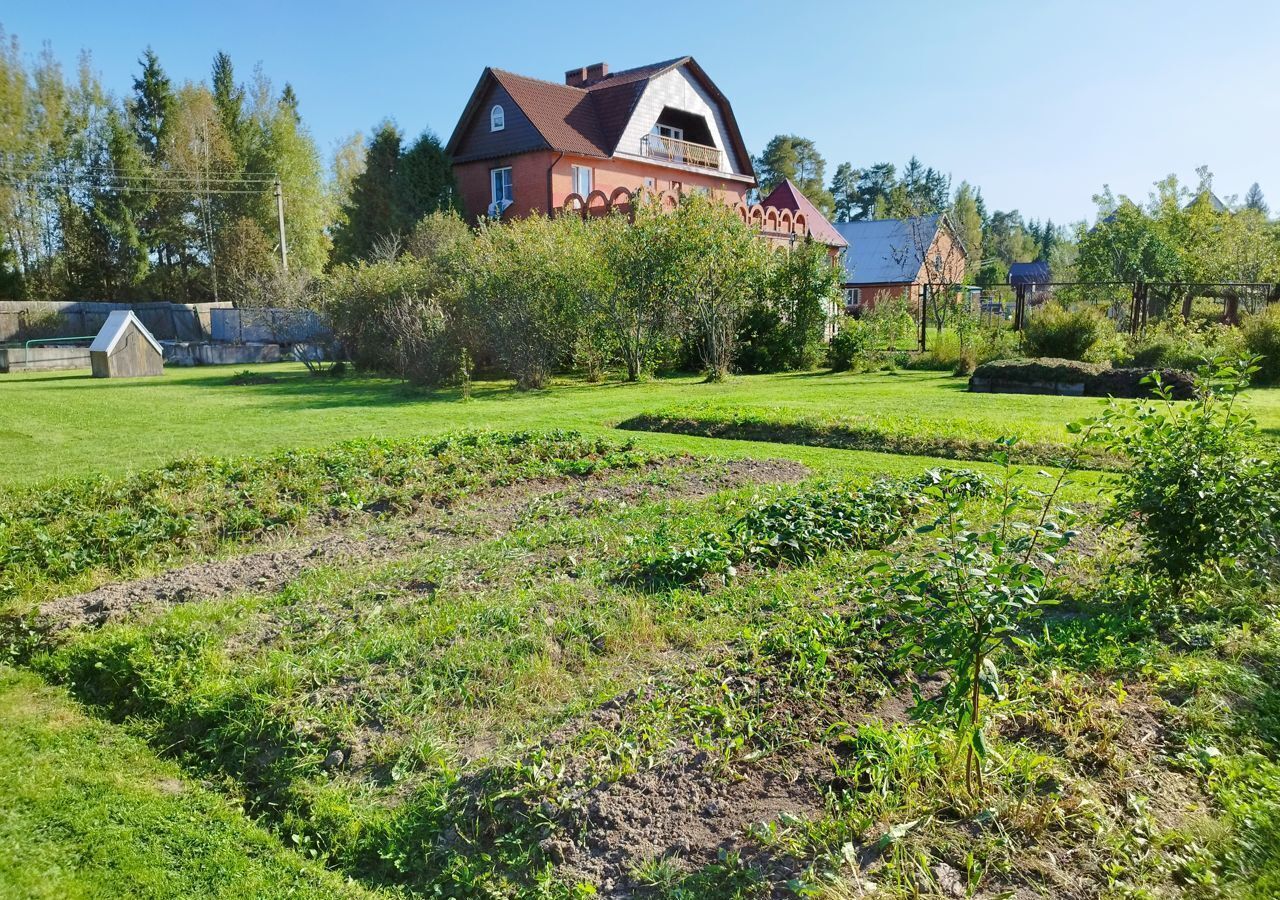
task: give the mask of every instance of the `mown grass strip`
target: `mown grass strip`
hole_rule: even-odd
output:
[[[6,737],[0,770],[0,895],[7,897],[113,898],[117,897],[260,898],[361,898],[375,895],[303,859],[254,824],[226,800],[185,779],[176,765],[157,760],[142,742],[114,726],[85,717],[63,693],[42,684],[37,677],[0,667],[0,728]]]
[[[723,408],[706,406],[687,406],[666,408],[633,416],[618,423],[618,429],[724,439],[801,445],[816,447],[988,462],[1010,448],[996,439],[977,436],[945,435],[923,430],[917,432],[893,431],[838,415],[803,415],[784,409]],[[1041,441],[1019,441],[1012,450],[1013,461],[1022,464],[1058,466],[1073,452],[1065,444]],[[1084,460],[1085,467],[1110,470],[1117,467],[1116,459],[1091,453]]]

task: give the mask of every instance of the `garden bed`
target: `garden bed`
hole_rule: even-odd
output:
[[[983,393],[1017,393],[1096,397],[1147,398],[1155,396],[1154,385],[1145,380],[1157,371],[1161,382],[1172,389],[1174,399],[1185,400],[1194,396],[1194,380],[1190,373],[1177,369],[1113,368],[1108,365],[1053,358],[1039,358],[995,361],[978,366],[970,380],[969,391]]]

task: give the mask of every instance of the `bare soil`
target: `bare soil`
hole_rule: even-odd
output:
[[[687,872],[715,862],[721,849],[742,850],[750,824],[774,821],[787,814],[802,819],[822,812],[822,799],[809,773],[802,769],[787,775],[758,765],[726,771],[718,771],[706,754],[685,749],[660,766],[600,786],[586,793],[572,806],[564,836],[548,839],[542,849],[560,864],[561,874],[567,879],[595,883],[602,898],[625,898],[649,893],[636,876],[637,866],[660,858]]]
[[[110,583],[85,593],[57,598],[40,605],[39,621],[50,634],[72,627],[95,627],[167,606],[247,593],[266,594],[277,592],[308,570],[342,561],[364,561],[395,558],[430,543],[457,544],[497,537],[515,527],[532,513],[541,519],[565,511],[583,516],[619,503],[637,504],[674,499],[694,499],[752,483],[782,483],[799,481],[809,473],[804,465],[790,461],[744,459],[715,464],[677,457],[651,464],[643,474],[660,476],[646,481],[609,472],[589,476],[534,479],[475,493],[451,508],[426,507],[412,512],[409,530],[396,534],[377,533],[378,518],[369,517],[362,523],[374,533],[353,535],[354,528],[325,533],[301,545],[252,552],[226,559],[195,563],[136,580]]]

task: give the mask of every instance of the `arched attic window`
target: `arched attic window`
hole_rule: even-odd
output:
[[[505,126],[505,119],[503,107],[500,105],[495,105],[491,108],[490,115],[490,124],[491,132],[495,132],[503,130]]]

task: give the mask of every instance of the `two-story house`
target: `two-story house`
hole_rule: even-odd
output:
[[[731,203],[742,203],[756,182],[751,162],[729,102],[694,59],[685,57],[617,72],[600,63],[567,72],[562,85],[486,67],[448,143],[465,212],[470,219],[558,212],[567,206],[597,212],[625,202],[642,187],[656,193],[709,192]]]

